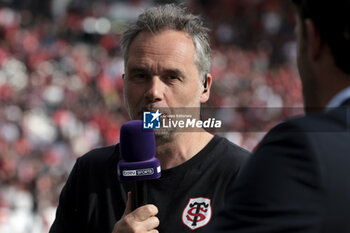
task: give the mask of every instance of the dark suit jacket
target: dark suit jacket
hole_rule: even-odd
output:
[[[349,108],[342,107],[325,112],[321,114],[310,115],[290,120],[277,126],[266,135],[257,149],[244,167],[234,186],[229,189],[224,209],[214,221],[208,233],[218,232],[257,233],[291,232],[296,233],[350,233],[350,227],[350,105],[345,105]]]

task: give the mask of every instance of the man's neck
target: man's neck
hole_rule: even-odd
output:
[[[176,133],[171,139],[167,140],[162,140],[160,139],[156,140],[157,149],[156,152],[156,156],[160,161],[162,170],[169,169],[177,166],[189,160],[204,148],[209,142],[213,137],[213,135],[207,132],[203,131],[201,132],[188,132]]]
[[[314,85],[312,90],[308,90],[307,96],[305,100],[306,112],[318,112],[323,111],[326,106],[332,98],[346,87],[350,86],[350,76],[334,66],[326,68],[328,66],[323,66],[322,69],[318,69],[318,73],[316,75],[318,83]]]

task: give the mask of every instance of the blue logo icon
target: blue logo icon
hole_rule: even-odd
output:
[[[161,114],[158,109],[156,112],[153,112],[147,111],[143,113],[143,128],[146,129],[159,129],[160,127],[160,118]]]

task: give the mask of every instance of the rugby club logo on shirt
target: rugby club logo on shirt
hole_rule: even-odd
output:
[[[211,201],[209,198],[199,197],[197,198],[191,198],[188,203],[183,212],[182,216],[182,220],[184,224],[192,230],[202,227],[208,224],[212,216]]]

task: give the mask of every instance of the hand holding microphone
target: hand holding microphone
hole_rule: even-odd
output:
[[[140,119],[134,121],[129,121],[122,126],[120,134],[120,152],[122,159],[118,164],[118,177],[121,182],[129,182],[131,185],[131,193],[128,193],[128,199],[125,211],[121,219],[115,224],[113,233],[150,232],[154,233],[159,232],[155,229],[159,224],[159,220],[156,216],[158,210],[155,205],[148,204],[147,195],[147,180],[156,179],[161,176],[160,162],[155,156],[156,151],[155,138],[153,130],[143,130],[143,123]]]
[[[132,208],[131,193],[128,193],[128,199],[126,208],[122,217],[115,225],[114,228],[113,233],[132,233],[137,232],[158,233],[158,230],[154,229],[159,226],[159,220],[156,216],[158,210],[155,205],[148,204],[140,207],[133,211],[132,212]]]

